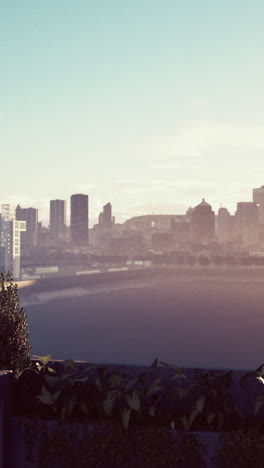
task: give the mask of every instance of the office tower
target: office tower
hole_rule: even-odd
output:
[[[21,208],[19,204],[16,209],[16,220],[22,221],[26,221],[26,232],[21,232],[21,247],[22,251],[27,249],[31,249],[37,245],[37,241],[38,219],[38,209],[30,207],[31,208]]]
[[[202,198],[202,202],[194,208],[190,214],[191,218],[191,235],[192,241],[200,243],[207,243],[211,242],[214,238],[215,232],[215,215],[213,211],[211,206]]]
[[[88,195],[79,194],[75,194],[71,196],[71,223],[70,221],[71,229],[71,242],[76,246],[88,246]]]
[[[111,203],[106,203],[108,204],[104,205],[103,209],[104,223],[105,227],[110,228],[112,227],[112,207]]]
[[[219,241],[224,242],[226,242],[231,241],[232,237],[232,225],[231,216],[227,208],[221,207],[218,211],[217,230],[217,234]]]
[[[112,226],[112,207],[111,203],[107,203],[107,204],[103,206],[103,212],[100,213],[99,218],[99,226],[103,228],[111,228]]]
[[[57,240],[64,240],[66,235],[66,201],[57,199],[55,200],[51,200],[50,203],[50,230],[55,236]]]
[[[257,188],[253,189],[253,202],[259,205],[259,222],[263,229],[264,227],[264,186],[259,187],[261,188]]]
[[[190,241],[190,237],[191,227],[190,219],[185,215],[175,215],[171,217],[171,231],[173,235],[174,247],[179,247],[181,242]]]
[[[257,203],[253,202],[238,202],[237,205],[237,209],[235,215],[235,227],[237,239],[241,242],[247,245],[252,245],[257,243],[259,227],[258,222],[258,207]]]
[[[20,266],[21,244],[21,233],[26,231],[26,221],[21,221],[15,219],[15,209],[6,203],[5,205],[1,205],[0,228],[0,243],[1,247],[4,248],[4,265],[5,271],[10,271],[15,279],[20,279]],[[2,248],[1,251],[3,252]]]

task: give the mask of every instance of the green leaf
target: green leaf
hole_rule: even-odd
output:
[[[178,372],[182,372],[181,368],[175,365],[174,365],[164,362],[161,361],[160,364],[164,365],[162,366],[170,367],[177,370]]]
[[[150,396],[160,391],[163,387],[154,383],[150,385],[147,390],[147,396]]]
[[[260,376],[256,378],[258,379],[257,380],[261,382],[263,385],[264,383],[264,379]]]
[[[70,368],[74,370],[76,370],[77,369],[74,360],[68,359],[70,360],[64,360],[62,363],[65,369]]]
[[[99,376],[97,377],[95,382],[97,387],[100,392],[104,391],[103,390],[103,385],[101,380]]]
[[[181,419],[183,427],[186,431],[189,431],[190,428],[188,419],[186,415],[184,415]]]
[[[42,370],[44,366],[42,365],[38,362],[36,362],[36,366],[38,370],[38,372],[42,372],[40,371]]]
[[[257,377],[257,373],[255,371],[253,372],[248,373],[243,376],[242,377],[240,380],[240,386],[243,388],[249,379],[253,377]]]
[[[60,379],[56,376],[51,376],[47,374],[45,374],[44,378],[45,384],[49,387],[53,387],[59,380]]]
[[[85,372],[92,370],[90,369],[94,369],[98,367],[98,365],[96,364],[94,365],[92,365],[89,367],[82,369],[82,373],[87,373]]]
[[[183,373],[181,368],[175,365],[172,365],[164,362],[160,362],[160,364],[164,365],[164,366],[172,368],[176,370],[177,371],[175,375],[173,376],[173,380],[179,378],[187,379],[186,375]]]
[[[43,356],[39,356],[33,355],[34,358],[38,358],[36,359],[39,360],[45,367],[51,360],[52,356],[50,355]]]
[[[259,394],[255,401],[254,413],[255,415],[256,416],[259,410],[263,404],[264,402],[264,394],[261,394],[260,396]]]
[[[45,386],[42,386],[42,390],[40,395],[36,396],[36,398],[40,400],[43,404],[48,405],[52,405],[57,399],[60,393],[60,391],[58,391],[53,394],[47,390]]]
[[[114,404],[115,400],[115,398],[114,394],[108,394],[104,401],[103,402],[103,408],[105,412],[108,417],[111,417]]]
[[[205,402],[205,397],[202,395],[196,402],[196,406],[197,410],[201,413],[203,410]]]
[[[56,370],[50,367],[47,368],[47,369],[50,373],[55,374],[57,374]]]
[[[121,419],[123,424],[126,430],[128,427],[131,413],[131,409],[123,408],[121,411]]]
[[[75,379],[76,382],[86,382],[91,378],[88,376],[84,376],[86,377],[80,377]]]
[[[119,373],[112,373],[110,377],[109,382],[110,388],[116,387],[117,386],[121,384],[122,377],[121,376]]]
[[[128,381],[126,386],[125,389],[126,392],[133,388],[137,382],[137,379],[132,379]]]
[[[130,408],[136,411],[139,411],[141,406],[140,404],[140,400],[138,395],[137,390],[134,390],[132,394],[132,396],[128,395],[125,395],[125,398]]]
[[[161,377],[160,376],[156,376],[152,383],[156,385],[159,385],[161,381]]]
[[[212,422],[215,418],[216,417],[216,413],[210,412],[209,412],[206,418],[207,420],[208,425],[212,423]]]
[[[260,376],[264,376],[264,364],[263,364],[257,368],[255,372]]]
[[[158,358],[156,358],[153,362],[151,366],[151,368],[157,368],[158,364]]]

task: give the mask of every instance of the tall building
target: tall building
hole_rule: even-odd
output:
[[[71,220],[70,224],[71,228],[71,242],[76,246],[88,246],[88,195],[80,194],[75,194],[71,196]]]
[[[232,225],[231,216],[227,208],[221,207],[218,211],[217,230],[217,234],[219,241],[223,242],[227,242],[232,240]]]
[[[20,279],[20,266],[21,244],[21,233],[26,231],[26,221],[16,220],[15,215],[15,209],[6,203],[5,205],[1,205],[0,228],[0,239],[1,253],[3,253],[4,259],[4,265],[5,271],[10,271],[15,279]]]
[[[112,207],[111,203],[107,203],[107,204],[103,206],[103,212],[100,213],[99,218],[99,226],[103,228],[111,228],[112,226],[113,221],[112,214]]]
[[[31,208],[21,208],[19,204],[16,209],[16,220],[21,221],[26,221],[26,232],[21,232],[21,247],[22,251],[27,249],[31,249],[37,245],[37,241],[38,219],[38,209],[30,207]]]
[[[258,240],[259,226],[258,222],[259,210],[257,203],[253,202],[238,202],[237,205],[237,209],[235,215],[235,228],[237,239],[244,244],[249,245],[256,244]]]
[[[55,200],[51,200],[50,203],[50,230],[55,236],[57,240],[64,240],[66,235],[66,201],[57,199]]]
[[[211,206],[202,198],[202,202],[196,206],[190,214],[191,218],[191,235],[192,241],[205,244],[210,242],[214,239],[215,231],[215,215],[213,211]]]
[[[259,207],[259,220],[260,226],[261,224],[264,229],[264,186],[259,187],[261,188],[257,188],[253,189],[253,202],[257,204]]]

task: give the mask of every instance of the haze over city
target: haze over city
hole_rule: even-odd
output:
[[[251,199],[251,187],[262,185],[264,177],[263,164],[264,137],[263,114],[263,40],[262,21],[264,6],[261,1],[242,1],[217,2],[136,0],[132,2],[117,1],[71,1],[22,2],[16,0],[0,4],[1,103],[0,114],[0,151],[9,177],[1,178],[0,199],[3,203],[19,203],[23,206],[38,206],[42,220],[47,224],[49,199],[68,199],[72,193],[89,193],[91,216],[94,223],[103,204],[110,199],[115,207],[115,215],[120,222],[134,215],[152,213],[183,213],[205,196],[217,211],[221,204],[234,212],[237,200],[247,201]]]
[[[14,0],[0,3],[0,54],[1,58],[0,145],[3,167],[0,190],[0,271],[11,270],[19,284],[20,301],[28,310],[33,354],[54,354],[56,358],[67,358],[146,363],[155,351],[165,359],[186,365],[253,367],[262,347],[262,272],[264,265],[264,103],[263,26],[264,4],[259,0],[202,1],[156,0],[113,1],[65,0],[39,2]],[[255,345],[241,351],[241,343],[245,341],[249,332]],[[182,334],[175,347],[175,331],[179,328]],[[98,347],[98,336],[101,332],[105,346]],[[195,344],[187,352],[186,344],[191,340]]]

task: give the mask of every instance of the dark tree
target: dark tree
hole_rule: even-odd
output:
[[[13,281],[13,276],[9,273],[6,274],[0,273],[0,369],[7,369],[15,371],[19,371],[29,364],[30,348],[27,316],[23,307],[21,307],[17,293],[17,285]]]

